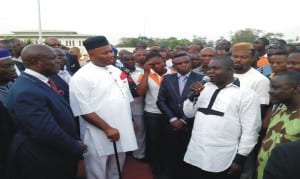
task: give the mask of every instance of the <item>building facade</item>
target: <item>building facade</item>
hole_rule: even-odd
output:
[[[56,31],[44,30],[46,31],[42,31],[42,41],[43,41],[48,37],[55,37],[59,39],[60,39],[62,45],[66,46],[67,47],[79,47],[84,55],[86,53],[85,49],[82,43],[85,39],[89,37],[95,35],[78,34],[77,32],[73,31]],[[11,34],[0,34],[0,39],[15,38],[22,40],[23,42],[27,42],[30,41],[35,44],[38,44],[39,36],[39,32],[37,31],[12,31]]]

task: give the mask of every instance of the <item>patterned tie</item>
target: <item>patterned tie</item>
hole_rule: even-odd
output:
[[[63,90],[59,90],[57,86],[53,80],[51,78],[50,80],[49,78],[48,83],[54,92],[58,94],[59,95],[64,95],[64,91]]]
[[[182,95],[183,90],[185,86],[186,80],[187,82],[187,77],[185,76],[180,76],[178,80],[179,88],[180,95]]]

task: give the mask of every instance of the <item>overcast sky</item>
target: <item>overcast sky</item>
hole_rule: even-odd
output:
[[[300,34],[299,7],[297,1],[293,0],[274,1],[268,0],[40,0],[41,15],[42,23],[42,30],[68,30],[75,31],[81,34],[101,35],[105,35],[112,44],[116,44],[121,37],[133,37],[144,36],[156,38],[165,38],[172,37],[192,39],[193,35],[205,37],[209,40],[216,40],[221,36],[228,38],[231,32],[247,28],[253,28],[262,30],[266,32],[284,33],[284,39],[296,39]],[[7,33],[16,30],[38,30],[38,19],[37,0],[1,0],[0,34]]]

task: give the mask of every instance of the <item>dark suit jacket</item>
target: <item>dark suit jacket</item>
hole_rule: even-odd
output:
[[[80,65],[78,61],[77,56],[72,54],[68,52],[66,52],[66,57],[67,57],[66,61],[66,65],[67,69],[71,75],[72,75],[80,69]]]
[[[74,117],[69,105],[62,97],[58,95],[46,84],[34,77],[23,72],[12,86],[8,95],[8,101],[7,108],[17,128],[16,134],[12,142],[11,153],[11,160],[10,171],[18,174],[22,178],[69,178],[75,175],[77,163],[84,149],[77,141],[79,138],[76,131],[76,126]]]
[[[67,83],[57,74],[53,75],[49,77],[54,81],[58,88],[58,89],[63,91],[63,93],[64,91],[63,96],[69,104],[69,87],[68,83]]]
[[[24,71],[25,69],[25,67],[23,63],[18,61],[13,61],[14,63],[17,67],[20,72]]]
[[[0,103],[0,178],[4,178],[4,174],[6,173],[7,159],[9,147],[12,139],[15,132],[15,129],[14,129],[12,120],[8,113],[7,109],[5,108],[1,102]]]
[[[280,145],[274,148],[268,161],[265,169],[263,178],[266,179],[299,179],[300,177],[300,141],[295,141],[297,142],[291,142]]]
[[[184,115],[183,110],[183,103],[186,98],[187,100],[187,95],[190,91],[190,85],[195,82],[197,81],[201,81],[203,76],[192,71],[188,79],[184,88],[181,96],[180,97],[179,91],[179,87],[177,73],[165,76],[163,80],[159,91],[157,104],[162,113],[169,119],[176,117],[184,120],[188,122],[188,118]]]

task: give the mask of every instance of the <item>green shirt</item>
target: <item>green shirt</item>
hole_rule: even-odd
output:
[[[270,155],[273,148],[280,144],[288,142],[296,141],[300,139],[300,114],[299,110],[291,112],[287,111],[286,106],[282,105],[274,112],[269,124],[268,129],[262,143],[262,146],[259,153],[258,158],[258,167],[257,172],[258,174],[257,179],[262,179],[264,170],[265,167]]]

